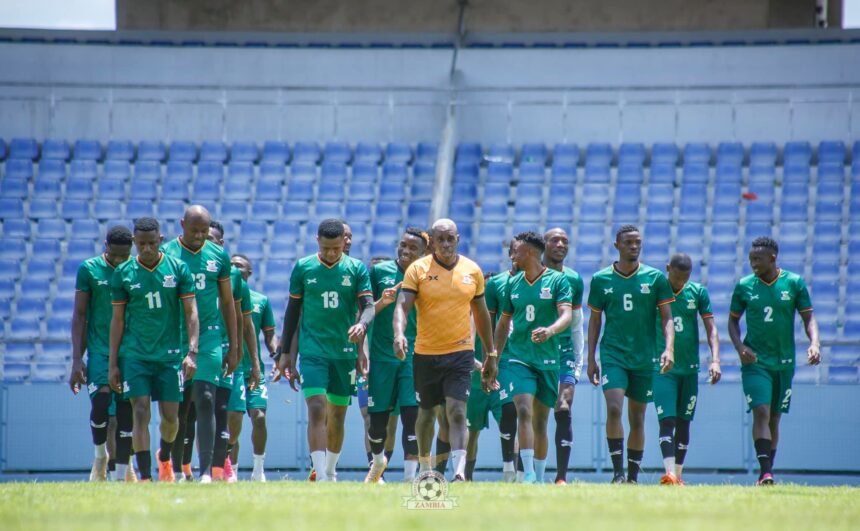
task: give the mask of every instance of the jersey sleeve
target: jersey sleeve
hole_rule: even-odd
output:
[[[179,266],[177,272],[177,280],[178,278],[177,286],[180,299],[181,298],[195,297],[195,282],[188,266],[183,262],[179,262]]]
[[[303,280],[304,272],[304,266],[302,261],[293,268],[290,278],[290,289],[289,287],[290,298],[297,299],[302,299],[304,292],[304,284]]]
[[[577,309],[581,308],[584,290],[584,283],[582,277],[578,274],[570,284],[571,294],[571,301],[573,309]]]
[[[231,277],[232,267],[229,254],[222,247],[219,254],[219,263],[218,280],[221,281],[224,279],[228,279]]]
[[[362,262],[357,262],[355,277],[356,275],[357,297],[368,296],[373,296],[373,291],[370,280],[370,276],[367,268]]]
[[[744,313],[746,306],[746,302],[743,296],[743,289],[741,283],[738,283],[734,288],[730,304],[730,314],[736,317],[740,317]]]
[[[709,293],[706,287],[701,286],[698,295],[698,308],[700,315],[703,319],[706,318],[713,317],[713,313]]]
[[[403,281],[401,287],[402,290],[416,294],[419,292],[419,274],[417,264],[413,263],[409,267],[405,272]]]
[[[600,278],[596,276],[593,276],[590,285],[590,290],[587,302],[588,307],[593,311],[600,312],[604,311],[605,301],[602,289]]]
[[[572,292],[570,284],[565,277],[560,274],[555,282],[555,300],[557,305],[572,305]]]
[[[803,278],[798,278],[796,283],[797,295],[795,301],[798,312],[803,313],[813,311],[813,305],[805,282]]]
[[[231,270],[231,289],[234,301],[234,302],[241,302],[243,298],[243,280],[239,271],[234,269],[235,270]]]
[[[113,274],[111,280],[111,298],[113,304],[126,304],[128,300],[128,294],[124,288],[122,272],[120,269],[116,269]]]
[[[86,262],[79,264],[77,272],[75,288],[78,291],[86,292],[90,292],[91,288],[90,281],[92,277],[90,270],[87,266]]]
[[[272,308],[267,297],[262,309],[261,320],[261,329],[264,330],[274,329],[276,325]]]
[[[242,292],[241,305],[241,310],[243,315],[247,315],[251,313],[253,308],[251,302],[250,290],[248,284],[243,278],[241,281]]]
[[[476,266],[475,270],[472,274],[476,285],[475,298],[479,298],[485,295],[485,282],[483,274],[480,267]]]
[[[498,287],[499,282],[494,275],[485,283],[485,301],[487,308],[490,313],[499,313],[499,304]]]
[[[374,266],[369,270],[371,288],[374,301],[379,300],[382,296],[380,287],[378,285],[379,280],[378,276],[378,266]]]
[[[667,278],[662,273],[658,273],[655,283],[655,289],[657,301],[657,306],[673,303],[675,299],[673,291]]]
[[[513,277],[509,276],[506,280],[498,285],[498,296],[499,300],[498,304],[500,313],[511,316],[513,313],[513,306],[511,296],[512,283]]]

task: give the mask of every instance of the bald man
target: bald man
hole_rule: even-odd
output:
[[[480,268],[472,261],[458,254],[459,235],[456,224],[451,219],[440,219],[433,224],[431,231],[433,253],[414,261],[406,270],[393,318],[395,356],[404,360],[410,347],[406,335],[407,318],[414,305],[417,309],[417,334],[414,347],[413,374],[419,408],[416,424],[420,469],[422,473],[431,471],[431,450],[435,427],[434,408],[444,403],[454,468],[454,481],[465,481],[467,428],[466,421],[466,405],[471,385],[471,375],[474,365],[474,341],[471,324],[472,316],[484,349],[482,376],[483,392],[497,389],[498,358],[494,346],[491,321],[484,298],[484,279]]]
[[[191,395],[196,411],[196,432],[198,443],[200,483],[212,482],[212,461],[216,433],[215,405],[217,389],[223,376],[232,374],[239,362],[238,348],[237,318],[232,291],[230,256],[223,248],[208,240],[211,218],[209,213],[203,206],[193,205],[187,209],[181,223],[183,234],[163,246],[163,252],[184,262],[189,268],[195,283],[200,326],[199,352],[197,358],[197,371],[194,376]],[[225,355],[222,349],[222,329],[226,325],[229,347]],[[187,414],[187,404],[183,404],[183,409]],[[159,459],[169,459],[169,456],[159,456]]]

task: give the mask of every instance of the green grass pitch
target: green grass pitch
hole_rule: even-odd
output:
[[[679,530],[730,529],[734,531],[805,529],[856,529],[860,518],[860,489],[845,487],[809,487],[783,484],[770,488],[727,486],[689,486],[684,488],[576,483],[563,487],[482,483],[449,485],[449,497],[456,498],[456,508],[441,511],[412,510],[402,507],[404,497],[410,496],[410,485],[396,483],[374,486],[359,483],[315,484],[289,481],[268,483],[147,485],[70,483],[0,483],[0,529],[76,529],[95,530],[146,529],[216,530],[299,529],[384,531],[406,529],[446,530],[557,529],[617,530],[621,528]]]

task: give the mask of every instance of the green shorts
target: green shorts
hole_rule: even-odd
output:
[[[501,404],[512,402],[514,396],[521,394],[530,394],[549,408],[554,408],[558,396],[559,367],[549,370],[538,370],[514,360],[509,360],[504,365],[500,366],[498,380],[500,384],[500,396]]]
[[[368,409],[369,413],[392,411],[398,406],[417,406],[413,374],[413,365],[407,361],[375,361],[371,363],[368,378]]]
[[[470,394],[467,403],[466,417],[468,430],[475,432],[480,431],[489,427],[489,415],[491,412],[497,424],[501,421],[502,405],[499,389],[490,393],[485,393],[481,387],[473,385],[470,390]]]
[[[246,409],[249,411],[253,409],[257,409],[266,410],[268,401],[268,388],[265,379],[261,374],[261,380],[258,386],[252,390],[248,388],[249,380],[246,380]]]
[[[756,363],[742,365],[741,370],[742,384],[749,410],[762,405],[769,405],[772,411],[783,413],[789,413],[792,391],[792,383],[794,372],[793,368],[786,370],[773,370],[767,369]]]
[[[667,374],[656,374],[653,379],[653,398],[656,408],[658,419],[676,417],[690,422],[694,416],[697,402],[698,374],[676,374],[671,372]]]
[[[233,385],[227,407],[228,411],[237,412],[245,412],[246,408],[247,390],[244,376],[241,372],[237,372],[231,375]]]
[[[641,403],[649,403],[653,401],[653,378],[657,371],[649,370],[633,370],[627,369],[614,365],[603,365],[601,368],[602,375],[601,380],[602,386],[604,391],[611,389],[625,389],[625,394],[629,399],[637,401]]]
[[[223,350],[221,344],[221,335],[219,330],[208,330],[204,332],[201,330],[199,341],[198,353],[196,359],[197,369],[193,378],[194,381],[203,381],[219,385],[221,381],[223,373]]]
[[[169,362],[146,361],[123,356],[120,360],[123,383],[123,398],[128,399],[145,396],[150,396],[153,401],[170,402],[182,402],[183,394],[183,381],[181,361]]]
[[[331,359],[319,357],[307,357],[299,355],[299,364],[300,378],[304,396],[308,398],[325,394],[331,404],[341,406],[348,406],[351,401],[351,396],[355,393],[356,379],[355,359]]]
[[[109,386],[109,380],[108,376],[109,368],[109,360],[107,355],[88,353],[86,361],[86,374],[87,388],[88,392],[91,396],[97,392],[100,387]]]

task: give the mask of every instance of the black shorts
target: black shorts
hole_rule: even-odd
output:
[[[413,372],[416,395],[419,407],[423,409],[431,409],[436,406],[442,404],[445,398],[464,401],[468,399],[471,383],[471,375],[474,365],[474,350],[466,350],[440,355],[424,355],[416,353],[413,358]]]

